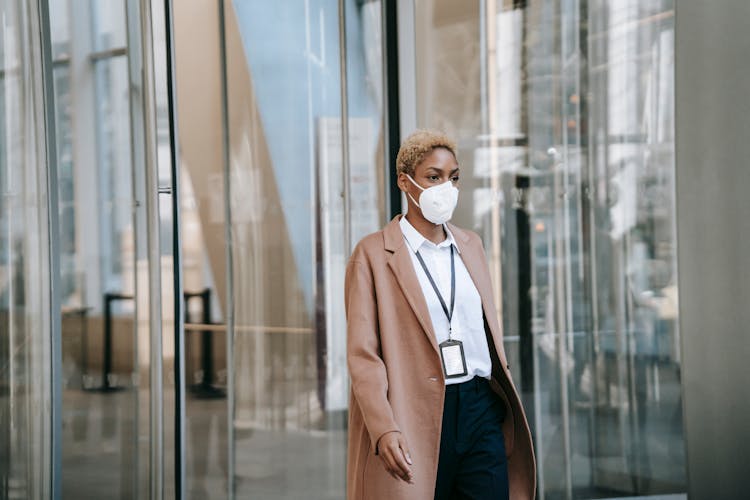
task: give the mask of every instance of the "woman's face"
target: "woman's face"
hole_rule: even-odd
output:
[[[452,181],[454,186],[458,187],[459,179],[459,168],[456,160],[452,153],[446,148],[438,147],[424,157],[423,161],[416,166],[412,178],[420,186],[425,189],[442,184],[448,181]],[[398,184],[401,191],[410,194],[412,198],[419,201],[419,197],[422,191],[410,181],[405,173],[400,173],[398,177]],[[407,196],[408,203],[411,210],[419,210],[421,215],[421,210],[415,206],[411,198]]]

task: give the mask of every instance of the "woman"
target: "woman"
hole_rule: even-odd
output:
[[[408,199],[408,214],[394,218],[383,230],[365,237],[355,248],[347,266],[345,292],[348,336],[347,356],[352,385],[349,420],[347,495],[349,499],[406,500],[452,499],[456,498],[532,500],[535,495],[535,464],[529,428],[507,364],[486,259],[480,239],[475,233],[447,224],[457,203],[459,174],[455,143],[442,133],[424,130],[415,132],[404,141],[397,156],[398,186]]]

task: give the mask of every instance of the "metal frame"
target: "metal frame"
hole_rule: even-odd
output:
[[[50,428],[51,452],[50,497],[59,500],[62,496],[62,381],[61,302],[59,293],[60,271],[60,248],[58,203],[57,154],[57,140],[55,126],[55,103],[49,8],[47,0],[39,0],[36,4],[39,26],[34,26],[35,15],[30,15],[32,32],[36,27],[40,43],[43,104],[44,118],[44,140],[44,153],[46,157],[47,217],[48,236],[50,245],[49,250],[50,292],[50,355],[51,367],[49,383],[51,399],[51,417]]]
[[[150,87],[147,77],[150,73],[144,67],[143,40],[150,47],[151,33],[142,30],[142,15],[139,0],[126,0],[126,16],[128,69],[130,84],[130,132],[132,168],[132,197],[134,201],[133,221],[134,227],[134,241],[133,266],[137,271],[137,260],[146,254],[147,263],[151,263],[150,245],[154,240],[146,213],[150,209],[146,200],[148,191],[146,186],[149,168],[153,168],[154,151],[147,151],[147,135],[154,132],[147,127],[148,110],[145,106],[146,96]],[[141,391],[147,394],[142,398],[149,401],[149,435],[148,454],[144,457],[149,473],[147,489],[142,485],[141,468],[141,447],[137,446],[135,469],[133,473],[136,493],[147,492],[151,499],[160,499],[162,495],[163,473],[162,403],[161,388],[162,381],[161,360],[161,343],[155,353],[153,343],[154,337],[161,338],[160,295],[151,287],[153,275],[150,268],[145,285],[140,283],[138,272],[135,273],[135,296],[147,289],[149,305],[143,311],[136,299],[134,311],[137,326],[143,313],[149,320],[149,384],[147,393],[140,381],[136,388],[138,395],[135,400],[136,412],[140,416],[141,404]],[[140,371],[138,348],[136,341],[134,356],[136,369]],[[139,436],[139,417],[135,423],[134,435]],[[139,242],[139,235],[145,235],[145,245]],[[158,230],[155,243],[158,256]],[[156,285],[160,287],[158,275]],[[152,304],[157,300],[156,309]],[[139,332],[136,326],[135,335]]]
[[[397,48],[398,112],[398,123],[399,143],[412,131],[417,128],[416,70],[416,39],[415,0],[397,1],[396,2]],[[398,204],[395,199],[391,199],[392,210],[397,213],[403,213],[406,209],[405,197],[396,184],[396,178],[394,174],[392,185],[392,197],[397,194]],[[396,153],[399,145],[394,145]]]
[[[235,462],[236,458],[235,447],[234,420],[235,409],[234,386],[234,337],[235,329],[233,241],[231,195],[231,185],[230,181],[231,167],[228,97],[227,61],[226,40],[226,21],[225,0],[218,0],[219,34],[219,56],[221,87],[222,136],[223,144],[223,178],[225,231],[226,287],[226,344],[227,396],[227,485],[228,499],[233,500],[235,496]]]
[[[120,56],[124,56],[128,54],[128,47],[116,47],[110,49],[94,52],[89,55],[89,60],[93,62],[100,60],[113,58]],[[132,40],[128,37],[128,43]]]
[[[416,129],[417,123],[416,76],[416,40],[415,7],[414,0],[396,1],[396,16],[398,47],[398,59],[397,63],[398,73],[398,117],[400,140],[404,139],[406,132]]]
[[[339,63],[340,79],[340,99],[342,155],[344,228],[344,255],[350,255],[352,246],[351,235],[351,183],[349,149],[348,93],[347,56],[346,21],[346,0],[338,0]]]
[[[402,196],[397,184],[394,165],[401,141],[400,129],[399,66],[399,30],[397,10],[397,0],[381,0],[381,18],[383,66],[383,94],[385,102],[383,107],[385,167],[386,171],[385,178],[389,188],[386,194],[386,208],[389,220],[402,211]]]
[[[170,182],[172,218],[173,283],[174,303],[174,368],[175,390],[174,450],[175,492],[176,498],[181,499],[185,497],[185,462],[183,458],[185,447],[185,390],[184,355],[185,351],[184,338],[184,318],[183,314],[184,302],[182,278],[182,254],[180,224],[180,168],[178,148],[178,129],[176,95],[174,45],[173,15],[172,0],[164,0],[164,12],[167,77],[166,81],[169,130],[171,178]]]
[[[144,129],[143,133],[144,151],[145,224],[147,229],[147,249],[149,304],[149,359],[150,381],[149,388],[150,404],[149,415],[151,440],[149,454],[150,467],[149,490],[151,499],[159,499],[164,497],[164,429],[163,384],[162,320],[160,242],[157,141],[155,73],[154,75],[154,46],[151,4],[149,0],[139,0],[141,37],[142,43],[142,106]]]

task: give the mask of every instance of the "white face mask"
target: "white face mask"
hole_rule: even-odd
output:
[[[419,204],[408,192],[407,194],[412,200],[421,210],[424,217],[429,221],[435,224],[442,224],[451,219],[454,210],[457,204],[459,190],[453,185],[452,181],[448,181],[442,184],[428,188],[423,188],[412,179],[412,177],[406,174],[410,181],[422,191],[419,197]]]

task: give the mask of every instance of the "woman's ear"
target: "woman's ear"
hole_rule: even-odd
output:
[[[401,172],[399,172],[397,179],[397,184],[399,188],[402,192],[407,193],[408,191],[409,181],[405,173]]]

